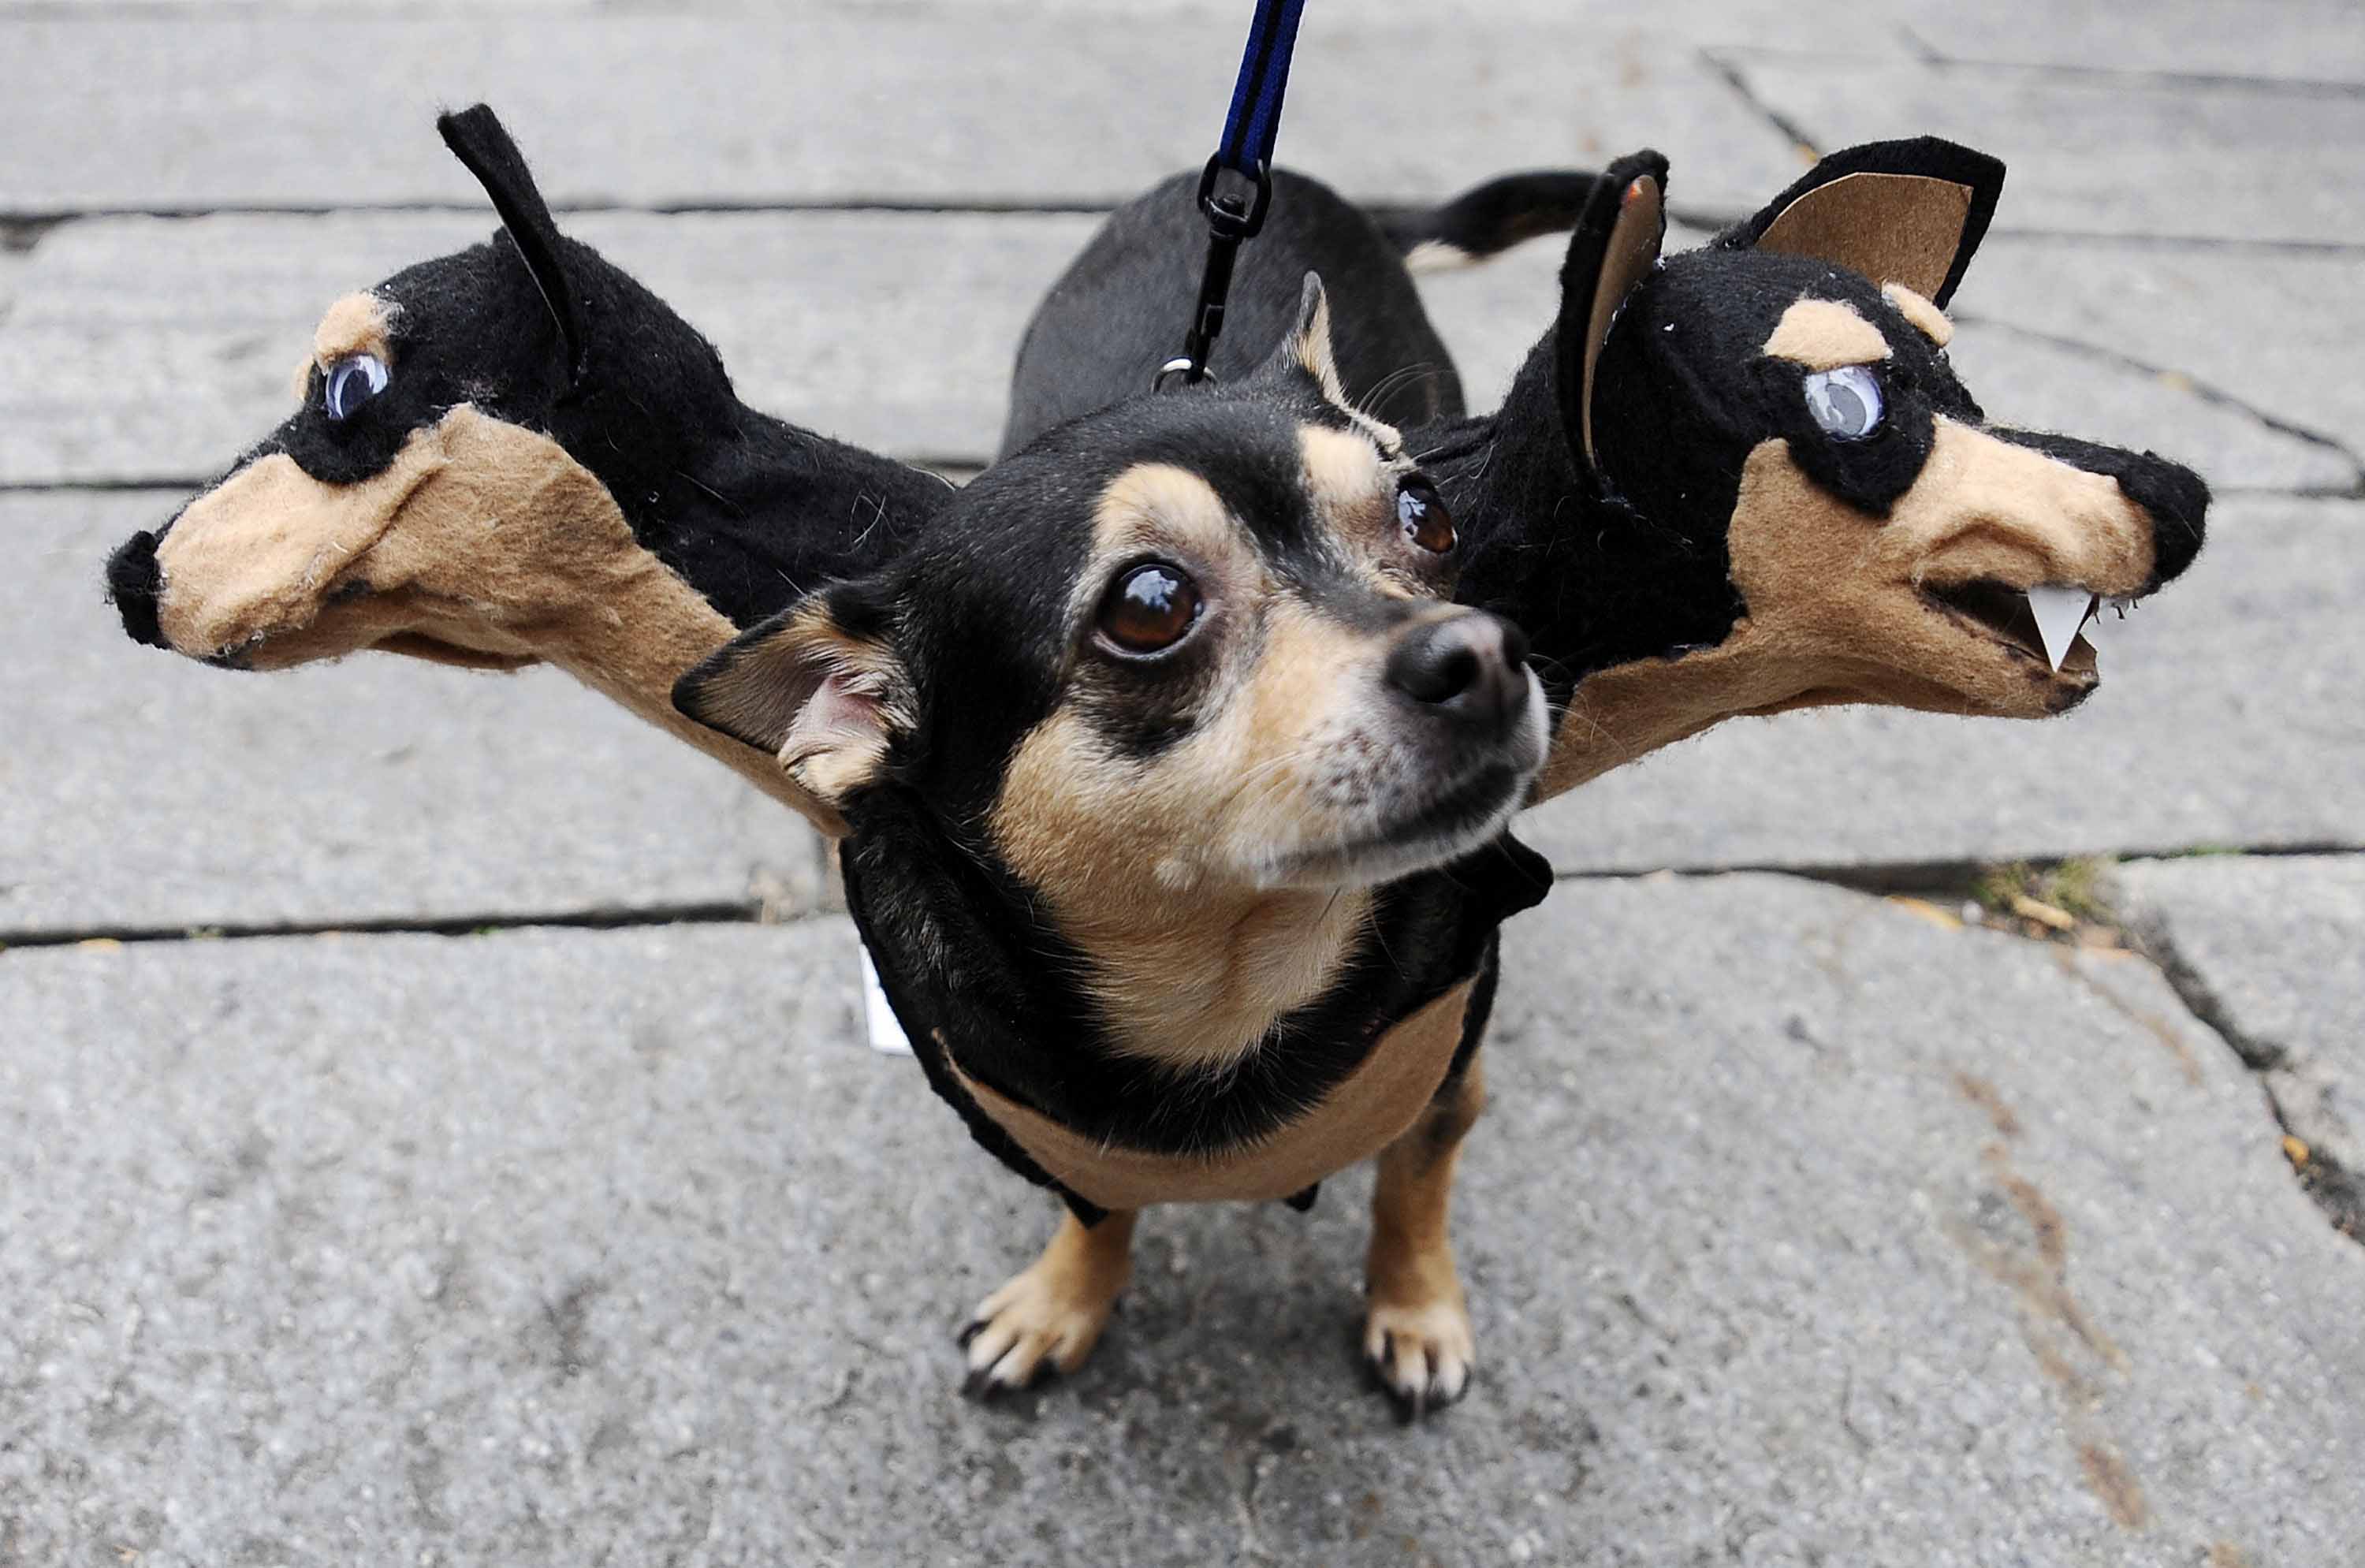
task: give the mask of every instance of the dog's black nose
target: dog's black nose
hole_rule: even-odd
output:
[[[1490,728],[1505,728],[1520,715],[1528,700],[1527,638],[1516,625],[1486,612],[1470,611],[1416,624],[1400,634],[1387,657],[1384,672],[1388,684],[1418,703]]]

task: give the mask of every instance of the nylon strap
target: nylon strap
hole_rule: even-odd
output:
[[[1161,389],[1179,381],[1194,384],[1205,379],[1214,343],[1220,332],[1238,248],[1261,230],[1272,195],[1271,166],[1304,0],[1259,0],[1221,140],[1203,174],[1196,199],[1210,226],[1210,241],[1199,295],[1185,338],[1183,354],[1162,367],[1155,381]]]

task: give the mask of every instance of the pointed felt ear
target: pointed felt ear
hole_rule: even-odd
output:
[[[1563,268],[1555,375],[1564,428],[1577,436],[1586,464],[1597,471],[1593,433],[1594,383],[1599,356],[1620,308],[1657,263],[1664,235],[1664,196],[1668,165],[1664,156],[1648,150],[1620,159],[1604,171],[1576,223]]]
[[[1310,270],[1304,274],[1298,308],[1292,326],[1256,374],[1266,378],[1301,373],[1314,376],[1327,399],[1343,408],[1349,406],[1338,371],[1332,344],[1330,308],[1319,274]]]
[[[566,352],[570,378],[579,374],[583,364],[583,342],[574,297],[562,260],[560,238],[549,210],[513,140],[489,106],[480,103],[462,111],[440,115],[436,126],[444,142],[484,187],[556,323]]]
[[[1756,249],[1826,261],[1860,273],[1877,285],[1898,284],[1945,308],[1990,222],[2004,179],[2004,164],[1993,158],[1941,139],[1924,138],[1854,146],[1826,157],[1761,212],[1717,240],[1723,249]]]
[[[842,814],[848,797],[877,778],[893,736],[914,723],[908,678],[891,639],[889,610],[861,585],[842,585],[821,591],[745,633],[681,677],[673,689],[674,707],[689,718],[776,757],[783,769],[837,820],[815,820],[824,832],[841,836],[847,831]]]

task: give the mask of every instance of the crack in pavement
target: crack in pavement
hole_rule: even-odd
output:
[[[1697,59],[1712,75],[1724,82],[1748,109],[1787,138],[1804,157],[1810,160],[1821,156],[1821,145],[1795,122],[1757,94],[1736,61],[1726,58],[1725,51],[1712,47],[1698,50]]]
[[[2049,346],[2108,367],[2172,380],[2205,405],[2231,409],[2270,431],[2330,453],[2348,465],[2355,476],[2348,490],[2326,492],[2315,487],[2315,492],[2330,498],[2365,498],[2365,457],[2341,439],[2277,416],[2214,384],[2173,367],[2149,362],[2111,347],[1980,314],[1957,312],[1954,318],[1959,325],[1974,325]]]
[[[2323,1210],[2336,1232],[2365,1245],[2365,1181],[2336,1157],[2297,1137],[2270,1074],[2290,1065],[2292,1056],[2283,1045],[2251,1035],[2235,1021],[2230,1009],[2180,946],[2163,922],[2147,922],[2131,931],[2143,956],[2154,964],[2192,1016],[2223,1041],[2238,1061],[2258,1080],[2263,1100],[2281,1134],[2283,1149],[2303,1191]]]

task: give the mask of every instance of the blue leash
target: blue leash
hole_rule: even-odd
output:
[[[1198,187],[1197,201],[1210,226],[1209,248],[1197,302],[1185,337],[1183,354],[1160,369],[1155,385],[1195,384],[1206,378],[1208,359],[1220,330],[1239,246],[1261,230],[1272,198],[1271,164],[1304,0],[1259,0],[1218,150],[1208,161]]]

